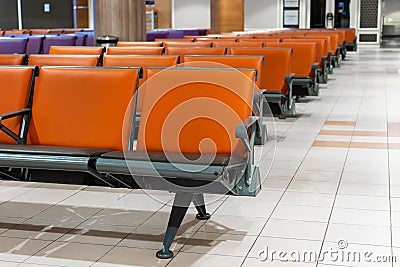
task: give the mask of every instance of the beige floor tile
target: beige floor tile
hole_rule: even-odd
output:
[[[311,193],[307,192],[291,192],[287,191],[283,196],[280,202],[280,204],[292,205],[297,205],[327,207],[332,207],[336,195],[330,194]]]
[[[360,209],[375,210],[390,210],[390,208],[389,197],[379,197],[367,196],[345,195],[337,195],[335,202],[335,207],[340,208]]]
[[[66,222],[78,222],[80,223],[88,219],[102,210],[99,208],[88,208],[86,207],[72,206],[56,205],[49,208],[34,216],[35,219],[46,220],[56,220]]]
[[[143,249],[122,247],[115,247],[97,262],[92,267],[112,267],[116,266],[125,267],[142,267],[146,266],[153,267],[162,267],[167,265],[171,260],[160,260],[155,257],[156,250]]]
[[[25,218],[27,219],[31,218],[41,212],[51,207],[49,204],[24,203],[21,202],[7,202],[0,205],[0,214],[5,217],[21,218]]]
[[[220,255],[233,256],[244,257],[250,250],[253,244],[257,237],[255,236],[232,235],[228,234],[197,232],[185,245],[182,250],[184,252],[197,253],[201,254],[216,255]]]
[[[293,266],[294,267],[316,267],[315,263],[296,262],[292,262],[272,261],[274,262],[268,261],[262,261],[258,259],[252,258],[247,258],[242,266],[243,267],[266,267],[264,266],[273,267],[289,267]]]
[[[74,222],[46,221],[34,219],[30,219],[20,224],[13,228],[1,234],[1,236],[18,238],[36,240],[41,240],[54,241],[56,240],[76,227],[80,223]]]
[[[345,224],[367,225],[368,226],[377,226],[390,227],[390,211],[363,210],[334,208],[332,214],[330,222],[332,223]]]
[[[288,191],[299,192],[308,192],[312,193],[314,192],[328,194],[335,194],[339,185],[336,183],[327,182],[307,181],[292,181],[288,188]]]
[[[276,260],[280,259],[276,252],[274,255],[272,255],[272,251],[284,251],[288,253],[292,251],[296,251],[302,254],[306,251],[312,251],[314,255],[318,254],[321,247],[322,241],[299,240],[295,239],[289,239],[266,237],[259,237],[249,253],[248,257],[253,258],[260,258],[260,254],[262,259],[267,256],[265,252],[270,252],[268,259],[271,260]],[[271,259],[271,255],[275,257]],[[262,250],[264,253],[261,253]]]
[[[236,267],[240,267],[243,261],[243,257],[237,257],[217,255],[210,255],[190,253],[186,253],[182,252],[177,255],[171,262],[168,266],[173,267],[185,267],[189,266],[198,267],[204,267],[202,266],[213,267],[227,266]]]
[[[317,241],[322,240],[325,234],[327,223],[312,222],[298,221],[286,220],[270,219],[267,223],[262,232],[260,236],[264,236],[280,238],[296,239],[313,240]]]
[[[267,220],[268,219],[262,218],[257,218],[253,217],[249,218],[246,217],[234,216],[214,215],[200,227],[199,232],[216,233],[230,234],[249,235],[259,235]]]
[[[356,244],[372,245],[381,246],[391,246],[390,227],[365,226],[359,225],[337,224],[331,223],[329,225],[325,240],[329,242],[337,242],[340,240],[344,240],[349,243]]]
[[[335,183],[339,182],[339,180],[341,176],[341,172],[333,172],[313,171],[299,171],[294,178],[294,181],[309,181],[328,182]]]
[[[352,195],[367,196],[388,197],[389,195],[389,187],[386,185],[376,185],[366,184],[346,183],[341,183],[339,187],[338,194],[343,195]]]
[[[270,218],[278,219],[295,220],[307,221],[322,222],[328,222],[329,216],[332,208],[326,207],[302,206],[291,205],[287,205],[279,204],[278,206]]]
[[[25,261],[26,263],[30,263],[48,265],[54,265],[69,266],[73,267],[78,266],[90,266],[104,255],[110,250],[112,249],[112,246],[97,245],[89,244],[85,244],[62,242],[54,242],[34,255],[34,256]]]
[[[4,237],[0,237],[0,260],[5,261],[22,262],[28,259],[32,255],[36,253],[51,243],[50,241],[38,240],[33,240],[17,238]]]

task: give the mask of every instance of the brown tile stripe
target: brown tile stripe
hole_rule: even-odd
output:
[[[316,141],[313,143],[313,147],[320,147],[341,148],[350,148],[371,149],[385,149],[400,150],[400,143],[388,143],[390,144],[385,143],[369,142],[357,142],[335,141]]]
[[[342,141],[316,141],[313,143],[313,147],[328,147],[345,148],[349,148],[350,144],[350,142]]]
[[[385,137],[387,136],[387,132],[371,131],[359,131],[341,130],[321,130],[319,134],[320,135],[324,135],[343,136],[368,136],[381,137]]]
[[[348,121],[333,121],[333,120],[331,121],[329,120],[325,122],[325,125],[329,125],[344,126],[355,126],[356,124],[356,122]]]
[[[389,122],[388,125],[388,136],[391,137],[400,137],[400,123],[398,122]]]

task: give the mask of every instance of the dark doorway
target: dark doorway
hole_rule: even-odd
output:
[[[325,28],[325,22],[326,4],[326,0],[311,0],[311,10],[310,27],[313,28]]]
[[[349,28],[350,26],[350,0],[335,0],[335,28]]]

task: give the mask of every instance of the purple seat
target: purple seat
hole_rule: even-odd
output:
[[[43,48],[42,50],[43,54],[48,54],[51,46],[74,46],[77,37],[74,34],[73,36],[67,35],[53,36],[55,35],[46,35],[43,42]]]
[[[76,32],[75,35],[77,36],[76,45],[77,46],[86,46],[87,42],[88,33],[86,32]]]
[[[146,38],[147,41],[154,41],[156,39],[167,39],[168,37],[168,32],[156,31],[147,31]]]
[[[199,36],[199,31],[201,30],[195,29],[185,29],[187,30],[183,30],[184,34],[184,36]]]
[[[42,50],[43,41],[45,37],[44,35],[33,35],[28,38],[28,40],[26,49],[26,53],[28,56],[32,54],[40,54]]]
[[[0,37],[0,54],[12,54],[16,53],[21,54],[25,54],[26,45],[27,41],[27,38],[16,38],[4,37]]]
[[[184,32],[181,30],[174,30],[170,29],[172,30],[168,30],[168,39],[183,39],[184,37]]]

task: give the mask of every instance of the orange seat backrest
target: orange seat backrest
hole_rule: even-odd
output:
[[[212,45],[212,43],[210,42],[164,42],[163,45],[165,48],[168,47],[211,47]]]
[[[182,62],[185,55],[225,55],[226,53],[226,48],[218,47],[220,48],[202,47],[167,47],[165,51],[166,56],[167,55],[179,55]]]
[[[154,42],[163,42],[161,43],[168,42],[193,42],[193,39],[166,39],[158,38],[154,40],[156,41]]]
[[[262,67],[261,76],[261,89],[276,91],[281,91],[284,95],[288,95],[288,85],[285,81],[285,76],[291,73],[292,55],[292,49],[281,48],[244,48],[236,47],[231,49],[231,54],[240,56],[253,56],[255,55],[264,57],[264,63]]]
[[[261,77],[260,73],[262,72],[262,66],[264,62],[264,58],[261,56],[184,56],[184,63],[197,62],[201,62],[205,63],[203,67],[209,68],[214,66],[209,64],[209,62],[213,62],[225,65],[233,68],[242,69],[240,68],[255,69],[258,75],[256,78],[256,83],[259,88],[261,85]]]
[[[319,37],[308,36],[304,36],[302,37],[294,37],[291,39],[304,40],[304,42],[306,42],[310,41],[311,42],[315,42],[313,41],[320,43],[320,44],[322,48],[321,55],[323,56],[327,56],[329,51],[330,51],[330,43],[328,43],[328,40],[330,40],[330,38],[321,36]]]
[[[195,42],[212,42],[216,41],[223,42],[236,42],[236,38],[228,37],[224,38],[210,37],[199,37],[195,39]]]
[[[166,68],[174,66],[178,64],[179,60],[179,56],[175,55],[122,55],[105,55],[104,57],[103,66],[126,67],[142,67],[143,71],[143,78],[139,80],[139,88],[147,79],[147,69],[150,67],[159,67]],[[137,111],[141,111],[142,106],[143,90],[138,90]]]
[[[64,55],[52,54],[50,55],[30,55],[29,58],[28,65],[33,66],[40,66],[38,67],[47,66],[98,66],[99,56],[95,55]]]
[[[231,154],[246,157],[247,153],[242,141],[235,137],[236,126],[241,124],[246,118],[252,115],[252,105],[255,70],[215,69],[193,68],[175,68],[164,70],[156,70],[149,68],[149,74],[152,78],[145,83],[143,106],[137,144],[137,150],[146,151],[214,154]]]
[[[319,62],[321,68],[323,63],[322,58],[324,52],[326,48],[326,44],[325,40],[321,39],[304,39],[298,38],[300,39],[295,38],[293,39],[283,39],[282,42],[286,42],[291,43],[289,42],[303,43],[305,42],[316,43],[316,62]]]
[[[212,47],[223,47],[227,48],[228,55],[230,52],[230,48],[233,47],[259,47],[259,48],[263,47],[263,42],[228,42],[222,41],[224,42],[217,41],[213,41],[212,45],[214,46]]]
[[[81,55],[97,55],[99,56],[103,54],[104,48],[102,47],[81,46],[80,46],[51,46],[50,49],[49,54],[67,54],[72,55],[70,54]]]
[[[140,85],[147,80],[147,67],[161,67],[165,68],[177,65],[179,61],[179,56],[175,55],[162,55],[164,56],[156,55],[104,55],[103,66],[108,67],[142,67],[143,71],[143,78],[139,82],[139,86]]]
[[[237,42],[260,42],[264,43],[269,42],[280,42],[280,39],[278,38],[264,38],[260,39],[262,38],[246,39],[242,38],[237,40],[239,41]]]
[[[50,30],[48,29],[31,29],[30,31],[29,29],[29,34],[49,34],[50,32]]]
[[[161,47],[138,47],[132,46],[130,47],[111,47],[107,48],[107,54],[113,55],[122,54],[127,54],[146,55],[162,55],[165,48]]]
[[[21,65],[24,63],[25,55],[7,54],[1,54],[0,57],[0,65]]]
[[[345,33],[345,39],[347,43],[354,43],[356,35],[356,30],[353,28],[349,28],[351,29],[344,29]]]
[[[316,61],[316,43],[268,43],[266,47],[285,48],[293,48],[292,65],[292,72],[297,76],[313,76],[312,66]]]
[[[117,43],[117,47],[135,46],[146,47],[160,47],[162,46],[162,42],[121,42],[121,41]]]
[[[313,32],[308,34],[307,35],[307,36],[311,36],[315,37],[320,36],[327,36],[331,38],[331,48],[332,54],[335,54],[339,44],[339,35],[336,33],[330,32]]]
[[[0,97],[1,101],[0,108],[0,115],[9,112],[17,111],[28,107],[28,103],[29,95],[32,89],[34,72],[34,68],[30,67],[22,67],[0,66],[0,85]],[[17,117],[16,118],[8,119],[1,122],[16,134],[19,134],[19,127],[21,123],[21,117]],[[1,131],[0,132],[0,144],[15,144],[16,141]]]
[[[88,148],[104,148],[118,150],[123,150],[123,128],[124,118],[130,102],[136,91],[140,68],[105,68],[53,67],[43,67],[36,81],[31,120],[28,136],[28,143],[34,145],[43,145]]]

